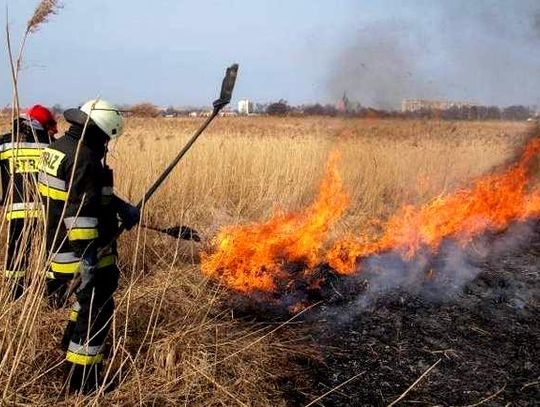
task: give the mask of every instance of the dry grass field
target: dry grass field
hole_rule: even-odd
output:
[[[304,118],[220,118],[200,140],[149,205],[148,215],[163,223],[183,221],[194,223],[205,232],[211,232],[222,224],[264,219],[276,206],[291,210],[300,209],[311,201],[321,179],[329,153],[335,149],[341,152],[340,169],[352,201],[349,218],[357,218],[388,215],[405,202],[418,203],[450,190],[504,162],[520,142],[528,127],[522,123],[469,123],[380,121]],[[119,194],[136,201],[144,190],[172,158],[198,125],[198,121],[191,119],[130,119],[124,136],[113,149],[111,163],[115,167]]]
[[[219,118],[201,138],[145,208],[144,223],[155,226],[189,225],[200,231],[204,239],[202,244],[181,241],[141,228],[126,233],[121,239],[122,282],[117,294],[117,310],[110,339],[110,362],[107,379],[117,386],[115,390],[86,398],[69,396],[63,392],[63,353],[57,348],[67,314],[67,310],[51,311],[40,295],[44,267],[35,250],[30,291],[16,303],[6,302],[6,282],[0,282],[0,389],[4,405],[126,405],[163,406],[174,405],[227,406],[231,405],[274,406],[289,404],[280,384],[294,377],[297,386],[302,387],[302,376],[292,362],[295,358],[317,357],[317,351],[302,344],[302,333],[283,335],[281,325],[256,323],[237,319],[222,304],[228,294],[226,289],[202,276],[199,266],[199,250],[210,247],[212,238],[224,225],[249,223],[267,219],[277,207],[289,211],[300,210],[312,201],[322,177],[325,163],[331,151],[340,151],[339,170],[352,200],[346,214],[332,231],[329,241],[361,227],[364,220],[376,218],[385,219],[405,203],[422,203],[467,184],[474,177],[487,173],[508,160],[522,143],[529,129],[526,123],[490,122],[486,123],[300,118]],[[135,203],[199,125],[200,119],[151,119],[129,118],[123,137],[112,147],[108,159],[115,172],[115,192]],[[7,130],[5,121],[0,128]]]

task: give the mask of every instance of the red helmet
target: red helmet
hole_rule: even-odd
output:
[[[27,110],[27,115],[29,119],[37,121],[46,131],[50,131],[55,135],[58,131],[57,126],[57,122],[54,116],[51,111],[42,105],[36,104]]]

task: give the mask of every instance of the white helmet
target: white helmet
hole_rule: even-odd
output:
[[[89,116],[98,127],[112,140],[120,136],[123,129],[123,119],[120,111],[115,106],[108,102],[100,99],[93,100],[90,100],[80,107],[80,110]]]

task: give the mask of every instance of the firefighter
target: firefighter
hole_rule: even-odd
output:
[[[39,176],[38,188],[43,198],[47,213],[46,220],[47,246],[50,254],[50,266],[47,276],[47,289],[50,296],[60,298],[77,272],[81,282],[75,293],[76,301],[71,309],[63,341],[63,345],[70,368],[69,386],[72,391],[90,393],[98,389],[104,356],[104,347],[114,309],[113,295],[118,285],[119,274],[116,245],[108,245],[118,230],[120,220],[127,230],[139,222],[139,210],[113,195],[113,172],[105,163],[108,142],[121,136],[123,120],[120,112],[111,104],[102,100],[91,100],[79,108],[66,110],[63,115],[70,126],[67,132],[44,151]]]
[[[38,171],[39,160],[43,149],[49,145],[53,136],[57,131],[57,123],[52,112],[44,106],[37,104],[28,109],[26,113],[14,121],[13,132],[0,137],[0,177],[3,194],[2,201],[6,205],[5,214],[8,225],[8,240],[6,260],[5,275],[11,282],[11,295],[14,300],[22,295],[24,287],[24,281],[28,265],[34,227],[36,226],[41,215],[39,195],[36,190],[36,181],[35,176]]]

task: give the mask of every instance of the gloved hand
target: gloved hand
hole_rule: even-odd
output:
[[[200,242],[201,240],[200,236],[197,231],[189,227],[185,226],[174,226],[176,227],[171,227],[163,229],[154,229],[167,234],[172,237],[179,238],[186,240],[192,240],[196,242]]]
[[[119,216],[125,229],[128,230],[132,229],[135,225],[139,223],[140,219],[140,210],[136,207],[118,198],[116,199],[117,203],[116,208]]]
[[[196,230],[186,226],[181,226],[179,237],[185,240],[192,240],[196,242],[200,242],[201,240],[200,236]]]
[[[90,250],[84,254],[79,263],[79,272],[81,279],[81,283],[78,290],[82,290],[86,287],[92,284],[97,270],[97,255],[95,250]]]

